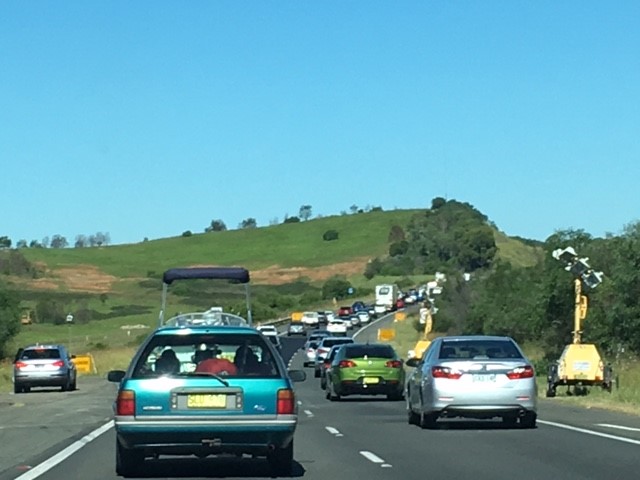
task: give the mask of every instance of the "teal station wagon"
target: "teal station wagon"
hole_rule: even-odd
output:
[[[297,407],[292,382],[305,380],[303,371],[289,371],[271,342],[251,325],[251,314],[247,284],[247,320],[217,308],[202,312],[180,314],[164,322],[168,286],[174,281],[189,279],[221,279],[244,284],[249,283],[249,273],[243,268],[209,268],[170,269],[164,273],[160,326],[141,345],[126,371],[109,371],[108,380],[119,383],[115,409],[116,451],[116,473],[125,476],[134,476],[140,473],[146,458],[164,455],[194,455],[199,458],[223,454],[265,456],[275,475],[290,475],[293,462],[293,442],[297,421]]]

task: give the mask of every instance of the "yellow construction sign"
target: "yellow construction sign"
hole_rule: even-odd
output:
[[[388,329],[384,329],[380,328],[382,329],[378,329],[377,337],[378,341],[389,341],[394,339],[395,337],[396,331],[392,328]]]
[[[75,355],[72,360],[76,367],[78,373],[97,373],[97,368],[96,370],[95,362],[91,354],[84,355]]]
[[[406,313],[404,312],[399,311],[395,313],[394,318],[394,322],[404,321],[406,318]]]

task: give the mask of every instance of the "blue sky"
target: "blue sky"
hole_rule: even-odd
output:
[[[385,209],[428,207],[436,195],[472,204],[507,234],[543,240],[558,229],[579,228],[595,236],[621,233],[624,226],[640,219],[640,2],[538,1],[175,1],[5,1],[0,2],[0,236],[7,235],[15,242],[62,234],[73,244],[76,235],[108,232],[114,245],[179,235],[184,231],[202,232],[212,219],[222,219],[231,229],[250,216],[261,226],[298,214],[301,205],[310,204],[314,215],[334,215],[355,206],[381,206]]]

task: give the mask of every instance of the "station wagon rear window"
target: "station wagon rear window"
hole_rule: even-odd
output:
[[[132,378],[152,378],[165,375],[174,376],[201,376],[211,373],[226,377],[245,378],[282,378],[281,369],[265,339],[261,335],[231,334],[208,334],[156,335],[146,346],[135,366],[132,374]],[[205,368],[214,365],[217,369]]]
[[[24,360],[49,359],[60,359],[60,353],[58,349],[48,348],[41,349],[27,349],[22,352],[21,359]]]

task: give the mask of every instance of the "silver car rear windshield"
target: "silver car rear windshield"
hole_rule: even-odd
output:
[[[468,340],[463,341],[443,341],[439,354],[439,359],[523,359],[522,355],[512,341],[504,340]]]

